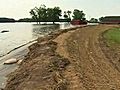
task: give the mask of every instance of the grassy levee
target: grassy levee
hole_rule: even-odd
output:
[[[103,35],[105,39],[106,39],[108,44],[111,45],[115,44],[113,45],[117,44],[116,45],[120,44],[120,28],[114,28],[109,30],[108,30],[103,34],[105,35]]]

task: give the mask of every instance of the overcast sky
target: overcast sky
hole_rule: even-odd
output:
[[[71,10],[76,9],[83,10],[85,12],[87,19],[91,18],[92,17],[98,18],[102,16],[109,15],[109,16],[112,15],[120,15],[120,0],[0,0],[0,17],[6,17],[13,18],[17,19],[26,17],[30,17],[29,13],[30,9],[34,8],[36,6],[41,6],[39,5],[44,4],[48,7],[50,7],[59,6],[63,11],[66,10]]]

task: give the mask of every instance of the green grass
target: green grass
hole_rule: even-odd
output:
[[[104,33],[104,37],[108,42],[110,44],[120,44],[120,28],[115,28],[111,29]]]

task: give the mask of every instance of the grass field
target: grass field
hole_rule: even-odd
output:
[[[112,29],[111,29],[107,31],[104,33],[104,37],[108,42],[110,44],[120,44],[120,28],[114,28]]]

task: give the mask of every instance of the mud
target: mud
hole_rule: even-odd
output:
[[[65,33],[71,30],[75,30],[78,28],[70,28],[72,29],[68,29],[57,31],[59,32],[54,32],[45,37],[41,38],[38,39],[37,42],[29,47],[30,52],[27,55],[23,61],[18,69],[14,72],[9,75],[8,76],[8,82],[4,90],[41,90],[39,89],[46,90],[66,90],[67,88],[67,81],[64,77],[62,73],[65,69],[70,63],[68,59],[61,56],[57,53],[56,52],[57,47],[57,43],[52,40],[56,38],[56,37],[63,33]]]
[[[102,33],[111,28],[118,27],[115,25],[99,25],[97,26],[90,26],[83,28],[77,30],[73,32],[68,36],[70,37],[61,41],[63,42],[60,42],[60,46],[57,52],[62,56],[69,59],[70,63],[70,64],[66,69],[64,73],[64,75],[68,82],[67,90],[120,90],[120,73],[116,67],[116,66],[112,64],[110,59],[108,59],[114,56],[112,54],[108,55],[105,54],[111,52],[106,51],[106,47],[104,47],[102,46],[107,44],[105,43],[102,44],[103,39],[100,39],[100,37],[102,34]],[[116,58],[112,58],[112,61],[116,61]],[[57,39],[58,43],[60,39],[58,39]],[[111,53],[115,53],[114,51]],[[60,38],[60,36],[59,36],[58,38]],[[63,51],[65,53],[62,53]],[[64,35],[63,37],[65,37]],[[62,48],[62,52],[61,51]],[[61,36],[62,37],[62,34]]]
[[[38,39],[38,42],[29,47],[30,51],[26,57],[26,59],[25,59],[17,70],[9,75],[8,83],[5,88],[4,90],[120,90],[120,80],[119,61],[118,52],[117,52],[108,46],[105,40],[102,35],[106,30],[119,26],[115,25],[98,25],[96,26],[90,26],[79,28],[68,29],[56,32],[50,34],[46,37]]]

